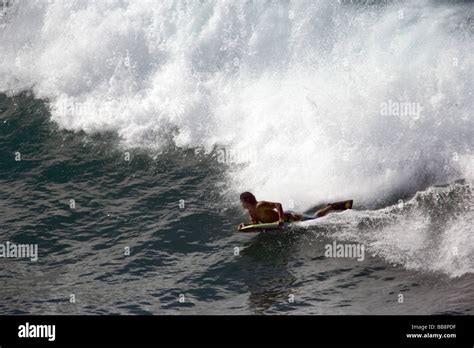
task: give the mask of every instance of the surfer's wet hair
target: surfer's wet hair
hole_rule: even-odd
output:
[[[252,193],[248,192],[244,192],[240,194],[240,200],[247,203],[252,204],[257,204],[257,201],[255,197]]]

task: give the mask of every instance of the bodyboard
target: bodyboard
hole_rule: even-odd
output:
[[[278,221],[273,223],[269,223],[251,224],[245,226],[239,229],[239,232],[244,232],[242,233],[251,232],[260,232],[273,231],[281,229],[283,226],[278,225]]]

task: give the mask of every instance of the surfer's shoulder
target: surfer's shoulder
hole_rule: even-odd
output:
[[[258,201],[256,205],[257,208],[264,207],[266,207],[274,203],[267,201]]]
[[[256,205],[257,208],[269,208],[273,209],[281,204],[277,202],[263,201],[258,201]]]

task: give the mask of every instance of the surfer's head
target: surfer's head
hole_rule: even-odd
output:
[[[240,200],[243,208],[247,208],[255,206],[257,203],[257,201],[255,197],[252,193],[248,192],[244,192],[240,194]]]

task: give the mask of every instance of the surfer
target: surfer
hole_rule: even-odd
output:
[[[281,226],[284,222],[307,220],[318,218],[324,216],[334,210],[350,209],[352,206],[352,201],[341,202],[329,204],[324,208],[317,211],[312,215],[304,214],[300,214],[293,211],[283,211],[282,203],[263,201],[257,201],[254,195],[249,192],[243,192],[240,196],[240,201],[243,208],[249,213],[251,220],[251,224],[279,222],[277,223]],[[242,228],[245,224],[241,223],[238,228]]]

